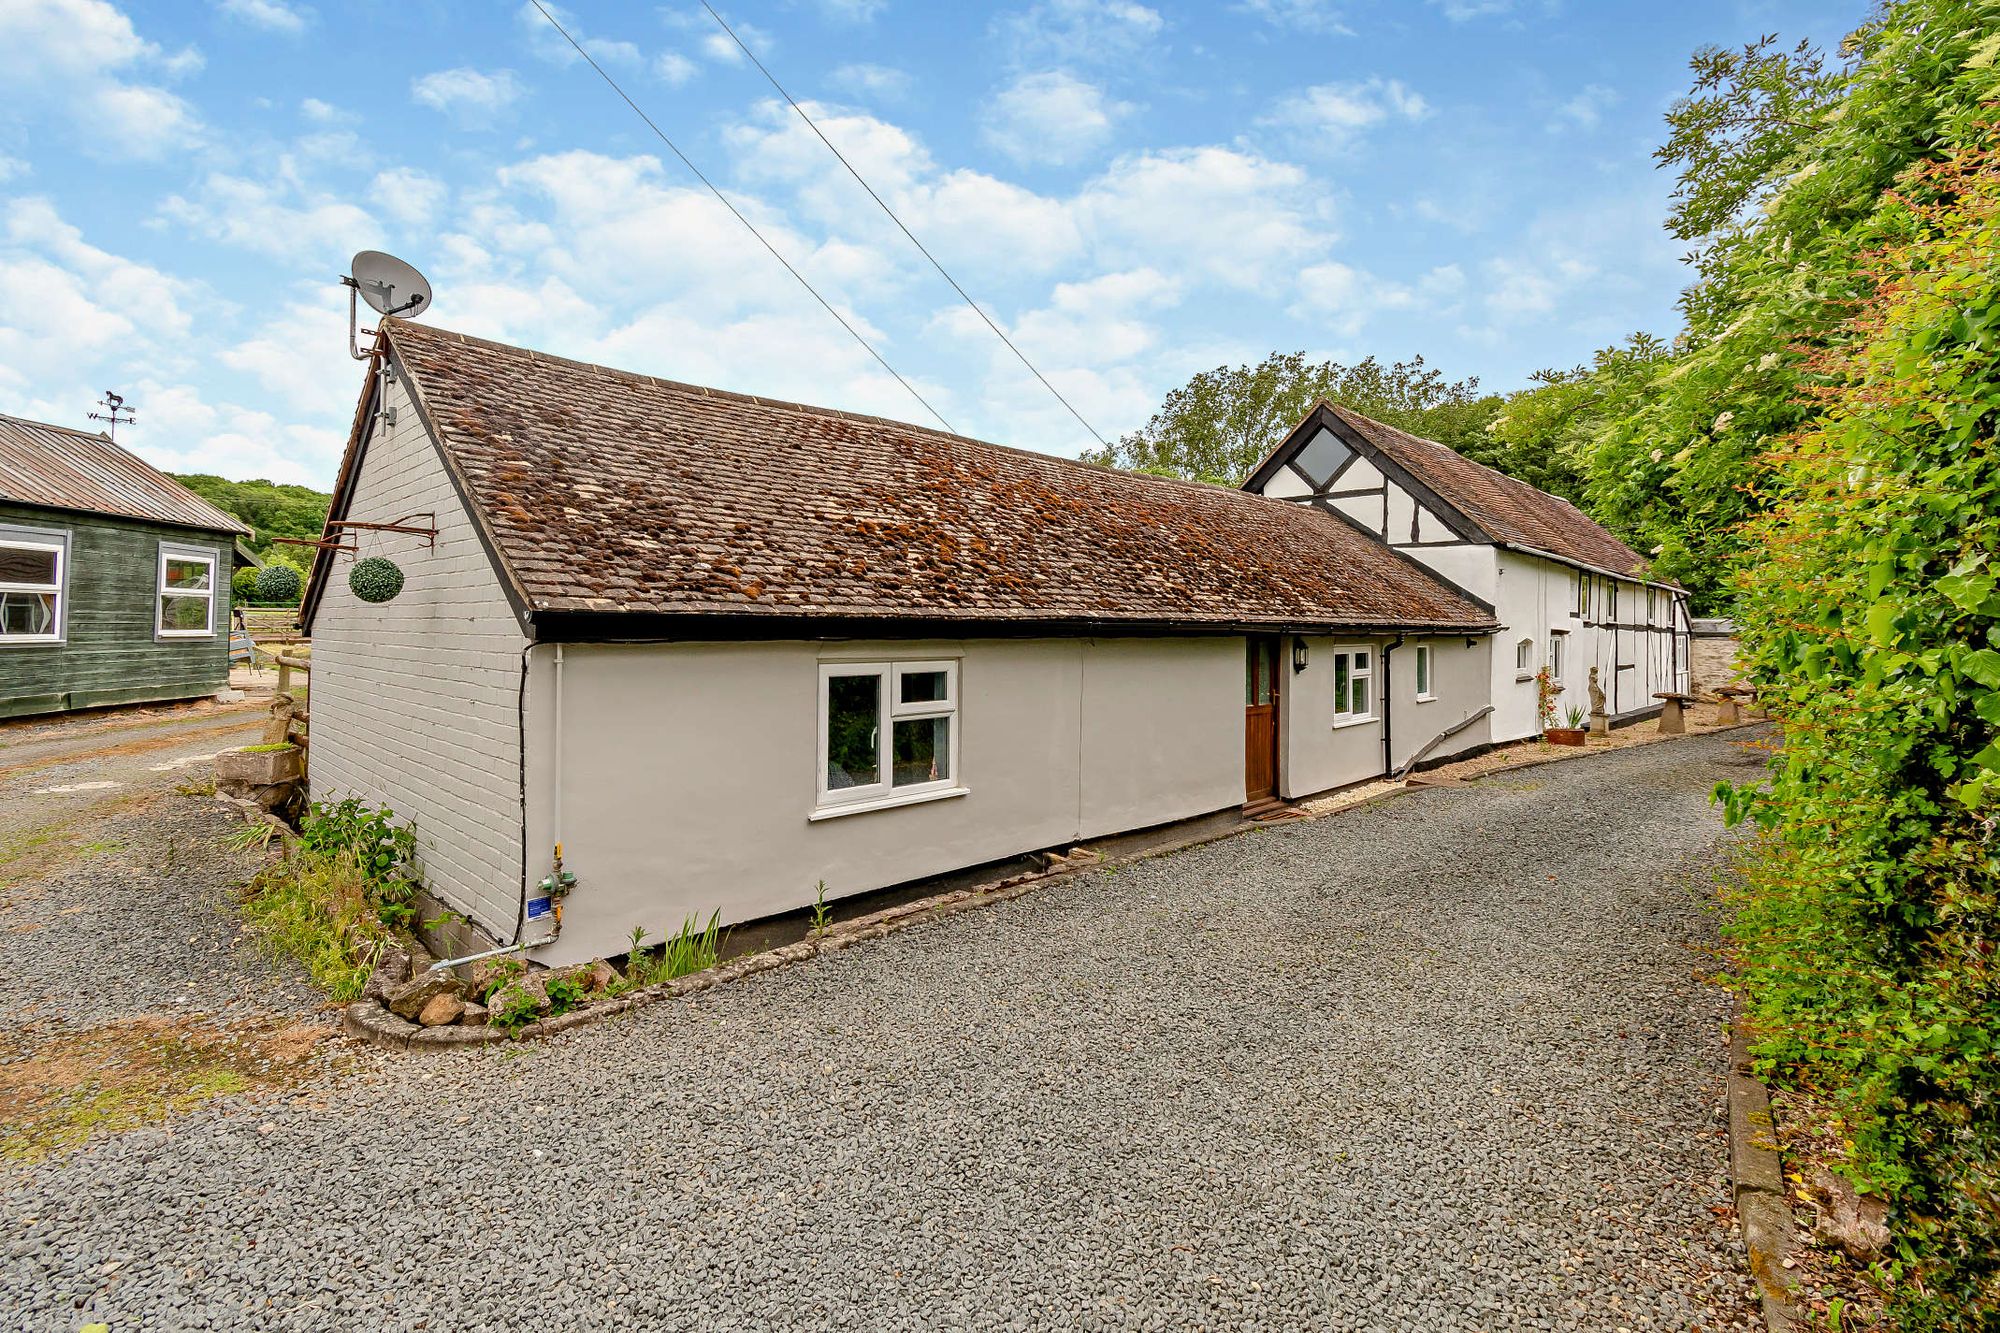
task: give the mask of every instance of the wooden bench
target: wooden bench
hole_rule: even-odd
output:
[[[1663,701],[1658,733],[1664,735],[1685,734],[1684,706],[1698,701],[1695,695],[1674,691],[1655,692],[1654,697]]]

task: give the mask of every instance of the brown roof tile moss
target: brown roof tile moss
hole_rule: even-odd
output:
[[[384,321],[388,342],[531,610],[1111,623],[1491,629],[1491,611],[1340,518],[1224,488],[1135,476],[878,418],[747,397],[599,367],[397,320]]]
[[[1326,404],[1330,412],[1478,527],[1495,543],[1535,548],[1574,562],[1636,577],[1644,577],[1646,562],[1639,554],[1565,500],[1467,458],[1447,446],[1404,432],[1337,404]]]

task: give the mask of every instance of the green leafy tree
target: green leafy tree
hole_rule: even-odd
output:
[[[317,540],[322,534],[331,496],[301,485],[277,483],[262,479],[234,481],[210,474],[175,474],[178,482],[254,529],[246,544],[265,560],[287,548],[274,544],[272,538],[285,537]]]
[[[2000,151],[1987,142],[1912,171],[1880,202],[1858,278],[1868,292],[1826,345],[1805,354],[1800,370],[1814,383],[1808,424],[1774,445],[1763,461],[1765,510],[1744,528],[1739,608],[1751,673],[1785,729],[1769,790],[1724,789],[1732,817],[1752,816],[1766,830],[1767,854],[1754,863],[1730,929],[1763,1053],[1788,1077],[1831,1092],[1854,1148],[1848,1170],[1889,1198],[1897,1251],[1885,1272],[1899,1329],[1986,1330],[2000,1322],[2000,839],[2000,354]]]
[[[1479,394],[1477,379],[1450,381],[1420,358],[1385,366],[1372,357],[1351,366],[1332,361],[1312,362],[1304,352],[1273,354],[1255,366],[1220,367],[1196,374],[1187,384],[1173,391],[1144,427],[1103,450],[1085,453],[1085,461],[1136,471],[1230,485],[1238,485],[1322,397],[1393,425],[1451,445],[1484,444],[1484,428],[1500,404],[1497,396]]]

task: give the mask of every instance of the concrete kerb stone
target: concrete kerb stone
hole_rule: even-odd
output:
[[[1797,1231],[1787,1197],[1767,1089],[1755,1078],[1740,1006],[1732,1029],[1727,1087],[1731,1173],[1735,1206],[1752,1276],[1758,1287],[1765,1320],[1771,1333],[1796,1333],[1804,1328],[1804,1317],[1797,1301],[1797,1285],[1788,1266],[1798,1251]]]
[[[710,968],[527,1024],[513,1034],[493,1027],[422,1027],[404,1022],[371,1000],[349,1005],[342,1024],[349,1035],[392,1050],[417,1051],[481,1045],[551,1036],[658,1001],[693,994],[920,925],[940,921],[959,913],[1017,899],[1036,889],[1088,872],[1140,863],[1277,826],[1244,822],[1099,861],[1060,865],[903,904],[831,926],[819,936],[736,958]],[[1334,817],[1397,797],[1434,789],[1405,782],[1333,809],[1306,813],[1300,822]],[[1475,775],[1484,777],[1610,751],[1582,752],[1530,760]],[[1763,724],[1754,722],[1692,734],[1681,740]]]

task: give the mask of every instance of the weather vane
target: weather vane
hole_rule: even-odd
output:
[[[116,426],[120,424],[131,424],[136,422],[136,411],[126,412],[124,396],[107,389],[97,405],[107,410],[88,414],[88,420],[107,422],[107,435],[115,441]]]

